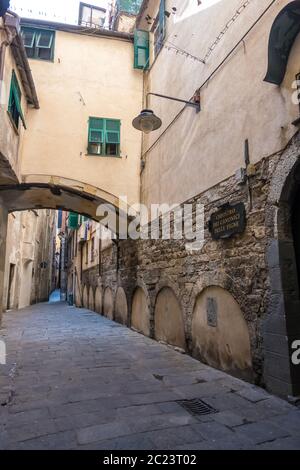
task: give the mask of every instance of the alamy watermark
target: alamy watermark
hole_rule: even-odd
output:
[[[292,344],[292,349],[294,352],[292,353],[291,360],[294,366],[295,365],[300,365],[300,340],[295,340]]]
[[[6,365],[6,345],[4,341],[2,340],[0,340],[0,365]]]
[[[126,197],[121,197],[119,208],[109,204],[101,204],[97,209],[96,214],[102,226],[104,226],[112,232],[112,238],[117,238],[117,233],[120,240],[130,239],[135,240],[184,240],[187,251],[198,251],[203,248],[205,241],[205,214],[204,205],[200,204],[186,204],[182,205],[178,204],[152,204],[149,210],[144,204],[136,204],[128,206]]]

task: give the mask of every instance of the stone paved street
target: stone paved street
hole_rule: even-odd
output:
[[[182,450],[217,449],[300,449],[300,410],[280,399],[271,396],[262,390],[206,366],[163,345],[123,327],[87,310],[80,310],[61,303],[45,303],[16,312],[5,313],[0,336],[7,343],[8,361],[7,366],[0,366],[0,449],[103,449],[107,450],[124,449]],[[194,417],[177,403],[178,400],[200,398],[218,410],[218,413]]]

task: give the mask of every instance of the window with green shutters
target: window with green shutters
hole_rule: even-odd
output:
[[[134,34],[134,68],[137,69],[144,69],[144,70],[149,68],[149,58],[150,54],[149,53],[149,32],[141,30],[136,30]]]
[[[9,100],[8,111],[8,112],[11,118],[17,129],[19,128],[19,124],[20,118],[23,123],[24,127],[26,128],[24,116],[22,111],[21,102],[21,98],[22,96],[20,88],[15,72],[13,70],[12,75]]]
[[[90,117],[89,120],[88,143],[88,153],[92,155],[107,156],[120,156],[120,129],[121,125],[120,121],[121,120]]]
[[[79,224],[79,215],[76,213],[71,212],[69,213],[68,224],[68,228],[72,230],[76,230],[78,228]]]
[[[22,27],[22,36],[26,52],[28,58],[31,58],[48,61],[52,61],[54,57],[54,49],[55,35],[55,31],[43,29],[34,28],[26,27]]]

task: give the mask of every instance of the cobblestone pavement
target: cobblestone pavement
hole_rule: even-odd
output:
[[[0,367],[0,449],[66,449],[145,450],[254,449],[300,449],[300,410],[260,389],[208,367],[191,358],[108,320],[90,311],[71,307],[63,303],[49,304],[45,303],[17,312],[5,313],[0,336],[7,343],[8,355],[8,365]],[[178,400],[200,398],[218,410],[214,415],[193,416],[178,404]]]

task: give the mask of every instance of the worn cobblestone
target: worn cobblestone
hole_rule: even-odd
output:
[[[253,449],[300,448],[300,413],[298,409],[258,388],[215,370],[150,339],[112,322],[88,310],[72,308],[62,303],[45,303],[16,312],[5,313],[0,335],[7,342],[8,360],[7,366],[0,366],[0,389],[4,404],[0,408],[0,449],[154,449]],[[200,398],[217,409],[217,414],[196,417],[187,412],[175,401],[188,398]]]

